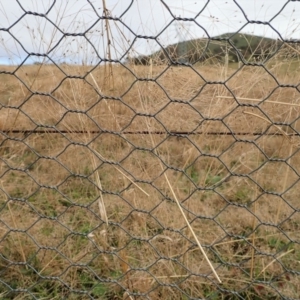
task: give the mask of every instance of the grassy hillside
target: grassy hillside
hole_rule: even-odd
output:
[[[270,300],[299,298],[300,246],[300,216],[299,212],[300,174],[299,137],[288,134],[300,132],[299,90],[291,86],[299,84],[299,62],[278,60],[275,55],[264,65],[282,86],[262,67],[244,66],[237,71],[236,64],[230,64],[226,69],[223,64],[208,65],[198,63],[192,68],[183,66],[180,70],[172,66],[143,66],[112,64],[111,70],[101,67],[59,65],[65,74],[55,65],[29,65],[0,67],[1,112],[0,117],[0,244],[1,248],[0,265],[0,298],[10,300],[41,299],[100,300],[221,299],[259,299]],[[222,282],[217,284],[178,207],[183,209],[186,217]],[[44,133],[16,132],[45,129]],[[169,134],[175,132],[198,132],[199,134]],[[45,130],[58,130],[54,135]],[[217,83],[226,80],[226,84]]]
[[[170,45],[166,48],[147,56],[140,56],[133,59],[135,64],[149,64],[151,59],[156,63],[165,63],[169,61],[178,62],[184,62],[193,63],[206,61],[214,63],[218,61],[238,62],[240,60],[245,60],[246,62],[265,61],[274,55],[282,46],[283,42],[278,40],[254,35],[239,33],[228,33],[209,39],[208,38],[196,39]]]

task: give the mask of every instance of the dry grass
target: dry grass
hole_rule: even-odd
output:
[[[246,299],[280,299],[279,295],[295,298],[299,289],[299,222],[299,146],[296,138],[287,135],[299,131],[299,91],[294,87],[281,88],[271,75],[262,67],[243,66],[237,73],[238,65],[231,65],[225,70],[223,65],[203,65],[188,67],[113,65],[109,76],[107,68],[60,65],[65,74],[80,75],[81,79],[69,78],[54,65],[23,66],[16,71],[11,67],[0,67],[11,74],[0,74],[1,107],[0,114],[0,207],[1,211],[0,234],[0,262],[1,276],[0,291],[5,299],[28,299],[33,296],[44,299],[183,299],[190,297],[210,299],[236,299],[232,291],[237,292]],[[265,65],[280,84],[294,84],[296,75],[295,62],[282,62],[275,57]],[[174,194],[180,203],[187,218],[222,282],[218,284],[207,262],[199,249],[176,204]],[[82,130],[102,133],[27,134],[10,132],[13,130],[34,130],[48,127],[68,131]],[[202,132],[201,135],[170,135],[167,131]],[[147,130],[163,134],[130,134]],[[245,135],[225,134],[210,135],[211,132],[240,133]],[[85,290],[87,295],[79,295],[76,290]],[[16,291],[16,289],[27,289],[27,293]],[[263,132],[262,136],[248,134]],[[140,78],[154,79],[146,82]]]

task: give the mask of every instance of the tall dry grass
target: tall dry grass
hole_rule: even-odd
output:
[[[299,145],[293,133],[298,133],[299,93],[297,89],[299,62],[285,53],[284,49],[262,66],[248,66],[219,61],[212,65],[205,62],[189,66],[156,65],[154,60],[150,66],[138,66],[127,63],[74,66],[69,64],[44,64],[0,67],[0,213],[0,293],[3,299],[103,299],[266,299],[297,298],[299,265]],[[107,43],[111,39],[110,22],[103,23]],[[113,55],[114,44],[103,45],[110,60]],[[111,14],[105,8],[105,18]],[[46,133],[54,129],[58,133]]]
[[[245,298],[270,299],[279,298],[279,294],[293,298],[299,288],[298,278],[299,236],[298,231],[299,155],[297,139],[289,134],[298,131],[298,89],[291,87],[280,87],[265,68],[229,65],[226,72],[229,79],[224,78],[224,65],[215,66],[197,65],[192,67],[142,66],[112,65],[113,83],[107,84],[107,68],[99,67],[90,72],[88,66],[79,67],[64,65],[65,72],[84,74],[82,79],[68,78],[54,65],[23,66],[13,74],[13,67],[0,67],[11,74],[1,74],[0,88],[2,92],[1,125],[1,243],[1,293],[8,299],[26,299],[29,292],[36,297],[56,298],[137,299],[178,299],[184,297],[234,299],[233,290]],[[275,57],[265,65],[280,84],[293,81],[296,73],[287,67],[299,62],[281,62]],[[218,284],[176,204],[175,196],[222,284]],[[11,130],[32,130],[36,129],[55,129],[66,133],[15,133]],[[186,132],[201,132],[201,134],[168,134],[175,131]],[[161,132],[161,134],[131,134],[142,131]],[[76,296],[76,290],[86,290],[87,296]],[[153,81],[140,81],[147,76]],[[24,288],[28,293],[15,290]],[[82,135],[76,131],[88,131]]]

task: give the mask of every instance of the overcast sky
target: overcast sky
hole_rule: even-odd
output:
[[[164,0],[165,5],[159,0],[106,0],[108,12],[112,17],[120,18],[123,22],[109,21],[111,48],[111,55],[113,59],[124,59],[127,54],[134,55],[148,54],[159,49],[159,44],[153,39],[136,38],[137,35],[155,37],[164,46],[178,41],[210,36],[215,36],[223,33],[240,31],[275,38],[279,38],[278,32],[283,38],[300,38],[300,2],[279,0]],[[98,61],[95,49],[102,58],[108,56],[107,33],[105,29],[105,21],[99,19],[99,16],[103,16],[103,5],[101,0],[0,0],[0,64],[19,64],[27,55],[25,51],[42,54],[47,53],[55,62],[94,63]],[[248,20],[252,20],[270,23],[274,30],[269,25],[249,24]],[[173,16],[185,18],[193,18],[194,21],[177,22]],[[85,33],[86,38],[82,36],[76,37],[72,36],[64,37],[63,33],[80,34]],[[48,21],[46,18],[25,13],[29,11],[47,15]],[[37,61],[38,57],[31,57],[27,62]],[[19,43],[23,44],[24,50]]]

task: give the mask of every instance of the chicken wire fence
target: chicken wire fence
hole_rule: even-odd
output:
[[[0,91],[0,154],[0,294],[2,299],[298,299],[300,267],[299,226],[300,159],[299,146],[299,41],[293,37],[299,25],[297,17],[300,8],[298,1],[255,2],[255,10],[245,1],[95,1],[11,1],[0,5]],[[234,29],[224,32],[227,23]]]

